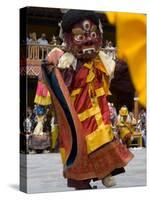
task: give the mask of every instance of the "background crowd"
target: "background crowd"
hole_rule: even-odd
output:
[[[26,143],[27,153],[36,152],[58,152],[59,150],[59,142],[58,137],[59,131],[56,117],[55,116],[55,112],[52,105],[46,106],[36,105],[35,104],[33,108],[28,107],[27,109],[27,113],[26,118],[25,118],[23,123],[24,131],[26,139],[25,141]],[[125,105],[121,107],[118,113],[113,103],[108,103],[110,111],[110,118],[115,136],[116,137],[118,138],[129,147],[133,146],[137,146],[138,147],[136,139],[136,136],[134,139],[134,133],[138,134],[141,138],[142,143],[142,147],[146,147],[146,113],[145,109],[141,109],[139,113],[138,120],[135,120],[133,113],[128,111],[128,109]],[[127,138],[125,138],[122,134],[124,130],[128,131],[130,134],[130,138],[128,134]],[[33,146],[39,146],[38,147],[40,148],[33,148]],[[34,145],[33,144],[33,138],[34,140]],[[35,140],[37,144],[35,145]]]

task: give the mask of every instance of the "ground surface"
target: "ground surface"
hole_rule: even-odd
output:
[[[68,188],[66,183],[66,179],[63,178],[62,173],[62,166],[60,157],[59,153],[48,153],[46,154],[31,154],[27,155],[27,175],[28,179],[27,180],[27,189],[28,193],[50,192],[74,190],[73,188]],[[141,148],[134,148],[136,149],[131,149],[135,156],[133,160],[130,162],[126,168],[126,173],[121,174],[117,176],[116,175],[117,182],[117,186],[114,187],[125,187],[138,186],[142,186],[146,185],[146,150],[145,148],[139,149]],[[100,181],[94,183],[99,189],[105,188]],[[24,166],[23,162],[21,165],[21,170],[23,170]],[[21,154],[21,158],[25,157],[23,156],[25,155]],[[93,182],[91,183],[93,186]]]

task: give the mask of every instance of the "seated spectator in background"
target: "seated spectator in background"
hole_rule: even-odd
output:
[[[139,114],[138,126],[137,127],[140,132],[141,130],[142,138],[142,142],[144,147],[146,147],[146,113],[145,109],[142,109]]]
[[[29,108],[28,106],[27,111],[26,117],[23,123],[24,131],[24,133],[29,134],[31,133],[32,129],[32,120],[31,122],[32,111],[30,107]]]
[[[27,35],[26,40],[27,45],[29,42],[29,37]]]
[[[46,38],[46,34],[44,33],[42,33],[41,36],[42,37],[38,39],[38,44],[41,45],[48,45],[49,44]],[[47,49],[45,47],[41,46],[40,49],[40,59],[44,59],[47,53]]]
[[[30,37],[32,37],[28,40],[28,44],[37,44],[37,37],[35,32],[34,32],[32,33],[31,33]]]
[[[26,43],[29,44],[29,43],[32,38],[32,33],[29,33],[29,34],[26,39]]]
[[[117,121],[117,113],[116,108],[115,108],[113,103],[108,103],[110,114],[110,119],[113,127],[116,125]]]
[[[41,45],[48,45],[48,42],[46,38],[46,34],[44,33],[42,33],[41,36],[42,37],[38,39],[38,44]]]
[[[104,46],[105,50],[105,53],[113,59],[115,60],[116,58],[116,54],[115,47],[113,47],[113,43],[110,41],[106,40],[105,43],[105,48]]]
[[[108,48],[108,45],[109,41],[107,39],[105,42],[105,48]]]
[[[117,120],[117,124],[119,136],[123,143],[124,145],[125,143],[128,148],[133,138],[132,136],[134,131],[133,126],[134,128],[135,122],[133,115],[131,119],[131,113],[129,114],[128,108],[126,106],[122,106],[119,111],[118,119]]]
[[[111,41],[109,41],[107,47],[106,47],[108,50],[107,55],[108,55],[113,59],[117,58],[116,57],[115,52],[115,47],[113,47],[113,45]]]
[[[111,41],[109,41],[108,44],[107,48],[108,47],[110,49],[114,49],[113,45]]]

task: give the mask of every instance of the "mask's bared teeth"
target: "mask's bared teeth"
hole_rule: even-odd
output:
[[[87,48],[83,49],[83,54],[87,53],[90,54],[94,52],[95,52],[95,48]]]

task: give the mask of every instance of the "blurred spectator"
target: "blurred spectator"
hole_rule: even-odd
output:
[[[108,43],[107,41],[107,46],[106,47],[107,51],[106,54],[111,57],[111,58],[115,60],[116,58],[115,46],[114,48],[113,45],[111,41],[109,41]]]
[[[136,127],[141,131],[142,135],[142,138],[143,146],[146,147],[146,114],[145,109],[142,109],[139,114],[138,126]]]
[[[32,33],[31,34],[30,32],[28,37],[27,35],[26,42],[28,45],[29,43],[32,38]]]
[[[41,34],[41,38],[39,38],[37,42],[38,42],[39,45],[41,45],[40,48],[40,59],[44,59],[47,53],[47,50],[45,46],[44,48],[44,45],[48,45],[49,44],[46,38],[46,34],[44,33]]]
[[[24,133],[31,133],[32,129],[32,122],[31,118],[32,114],[32,109],[29,107],[27,107],[26,113],[26,117],[23,123],[24,131]]]
[[[28,44],[37,44],[38,43],[37,40],[37,36],[35,32],[31,33],[30,36],[31,37],[28,41]]]
[[[23,123],[24,131],[24,133],[26,133],[30,134],[32,129],[32,123],[30,117],[32,116],[29,114],[27,114],[27,116]]]
[[[128,108],[126,106],[122,106],[119,111],[118,119],[117,120],[117,124],[119,136],[123,143],[126,144],[127,147],[129,147],[133,138],[134,129],[133,128],[135,124],[135,122],[134,118],[131,118],[131,113],[129,114]]]
[[[107,39],[105,42],[105,47],[103,48],[108,48],[108,45],[109,41]]]
[[[55,35],[54,34],[50,43],[52,45],[57,45],[58,43],[57,39]]]
[[[41,45],[48,45],[48,40],[46,39],[46,35],[47,34],[43,33],[41,34],[41,38],[38,39],[38,44]]]
[[[114,49],[113,44],[110,40],[108,43],[108,48],[110,49]]]
[[[117,113],[116,108],[115,108],[113,103],[108,103],[110,114],[110,118],[113,128],[116,124],[117,120]]]

